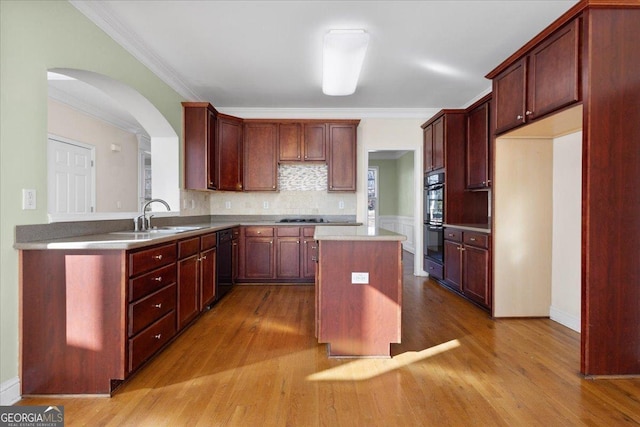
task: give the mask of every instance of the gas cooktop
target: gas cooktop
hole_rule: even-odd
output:
[[[322,218],[283,218],[285,219],[281,219],[277,222],[282,223],[322,223],[326,221]]]

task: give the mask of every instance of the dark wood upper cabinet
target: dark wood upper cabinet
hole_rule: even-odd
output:
[[[433,169],[435,170],[440,169],[445,167],[445,139],[444,118],[440,118],[433,123]]]
[[[324,122],[297,122],[295,123],[279,123],[279,151],[278,160],[281,162],[303,162],[307,161],[320,162],[326,161],[326,127]]]
[[[277,185],[278,123],[254,123],[246,121],[244,131],[244,191],[277,191]]]
[[[278,126],[278,140],[279,144],[278,159],[280,161],[301,161],[302,157],[302,127],[300,123],[280,123]]]
[[[444,168],[445,164],[444,156],[445,150],[445,138],[444,119],[442,117],[433,122],[423,125],[424,170],[425,173]]]
[[[467,113],[466,163],[466,185],[467,189],[480,189],[490,187],[489,153],[490,147],[490,101],[491,95],[482,99],[480,105],[474,104]]]
[[[239,118],[221,114],[217,115],[217,144],[218,174],[218,190],[235,191],[242,191],[243,187],[243,156],[242,152],[243,148],[243,120]]]
[[[577,102],[581,100],[580,85],[580,18],[576,18],[541,42],[526,55],[493,78],[493,93],[496,111],[496,135]]]
[[[433,156],[433,125],[429,125],[423,128],[424,160],[424,172],[426,173],[431,171],[434,169]]]
[[[305,161],[326,161],[326,127],[324,123],[305,123],[304,126],[303,156]]]
[[[327,123],[328,141],[328,192],[347,191],[356,191],[356,170],[357,144],[356,139],[357,123]]]
[[[216,111],[209,103],[191,102],[183,102],[184,136],[184,174],[185,188],[200,190],[206,189],[213,190],[218,188],[216,142]]]

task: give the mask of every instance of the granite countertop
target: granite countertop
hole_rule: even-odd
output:
[[[353,222],[325,222],[321,223],[303,222],[296,222],[284,223],[273,220],[260,221],[256,220],[249,220],[240,222],[227,221],[203,222],[178,225],[173,230],[166,227],[162,227],[145,232],[136,232],[132,230],[101,232],[70,237],[53,238],[40,240],[18,241],[14,242],[14,248],[21,250],[64,249],[68,250],[75,249],[86,249],[99,250],[103,249],[126,250],[135,249],[160,243],[168,242],[239,226],[316,226],[320,224],[328,228],[335,226],[353,225]]]
[[[491,234],[491,223],[485,224],[462,224],[448,223],[444,223],[443,226],[453,228],[464,230],[479,232]]]
[[[368,227],[364,225],[359,225],[355,226],[347,226],[337,227],[317,226],[315,230],[314,239],[321,241],[325,240],[344,241],[403,241],[407,239],[405,235],[399,234],[382,228]]]
[[[48,249],[116,249],[125,250],[139,248],[154,244],[173,241],[187,237],[193,237],[198,235],[234,227],[241,224],[235,223],[209,223],[207,224],[190,224],[186,227],[200,227],[196,229],[191,229],[184,231],[177,231],[153,229],[147,232],[121,231],[88,235],[46,240],[26,242],[16,242],[13,248],[23,250]]]

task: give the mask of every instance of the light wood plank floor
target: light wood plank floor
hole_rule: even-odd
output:
[[[491,320],[487,314],[429,280],[412,276],[412,255],[405,255],[403,343],[392,346],[392,359],[327,359],[326,348],[314,339],[314,305],[313,286],[286,285],[238,286],[117,392],[112,398],[34,398],[21,400],[20,405],[64,405],[67,426],[434,426],[611,426],[640,424],[640,379],[586,380],[579,375],[579,334],[549,320]]]

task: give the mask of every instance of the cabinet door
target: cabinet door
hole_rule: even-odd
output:
[[[190,189],[204,190],[208,189],[215,190],[217,186],[217,170],[215,145],[216,135],[216,117],[214,111],[208,103],[183,103],[184,135],[184,152],[185,188]]]
[[[324,123],[304,123],[304,136],[303,153],[305,161],[325,161],[326,159],[325,149],[326,145],[326,127]]]
[[[496,134],[501,133],[517,126],[525,122],[526,76],[526,58],[523,58],[505,70],[493,79],[493,99],[495,111]]]
[[[304,237],[303,254],[303,266],[302,277],[308,279],[312,279],[315,277],[317,260],[317,242],[311,237]]]
[[[434,126],[430,125],[423,129],[424,158],[424,173],[429,172],[434,169],[433,160],[433,127]]]
[[[469,112],[467,116],[466,166],[466,188],[471,189],[484,188],[489,187],[489,125],[490,103],[486,102]]]
[[[346,124],[328,124],[328,150],[329,154],[328,165],[328,192],[341,191],[356,191],[356,125]]]
[[[277,259],[276,264],[276,278],[287,279],[295,279],[301,277],[300,260],[300,256],[301,250],[299,237],[287,237],[283,238],[277,238],[277,245],[276,254]]]
[[[279,153],[278,157],[279,161],[302,161],[302,136],[301,125],[297,123],[279,123],[278,135]]]
[[[244,131],[244,191],[276,191],[277,185],[277,137],[278,125],[274,123],[246,123]]]
[[[215,292],[216,288],[216,249],[215,247],[200,253],[200,303],[199,308],[201,312],[203,310],[214,301],[216,296]]]
[[[432,126],[433,126],[433,170],[444,168],[445,164],[445,154],[444,156],[445,148],[445,139],[444,120],[444,116],[434,122]]]
[[[218,136],[217,140],[218,172],[218,189],[229,191],[242,191],[243,186],[242,181],[243,169],[242,164],[243,128],[241,119],[225,116],[219,116],[217,122],[217,132]]]
[[[489,277],[489,251],[486,249],[465,245],[463,256],[463,292],[465,296],[487,307],[491,306],[490,284]]]
[[[192,320],[197,316],[200,310],[199,301],[199,266],[198,255],[195,255],[178,261],[178,301],[177,324],[179,330],[186,326]]]
[[[244,263],[245,268],[244,277],[248,279],[270,279],[274,277],[273,271],[274,267],[273,253],[274,253],[273,237],[246,237],[244,245],[244,254],[245,258]]]
[[[533,119],[578,101],[580,97],[579,84],[579,24],[581,20],[577,19],[554,34],[533,51],[529,56],[528,98],[526,115],[528,120]]]
[[[235,238],[232,242],[232,281],[234,284],[237,282],[239,275],[239,258],[240,254],[239,245],[239,240]]]
[[[455,242],[448,241],[444,240],[444,257],[445,261],[444,270],[444,277],[447,284],[456,290],[461,291],[462,287],[461,285],[462,281],[462,266],[461,245]]]

